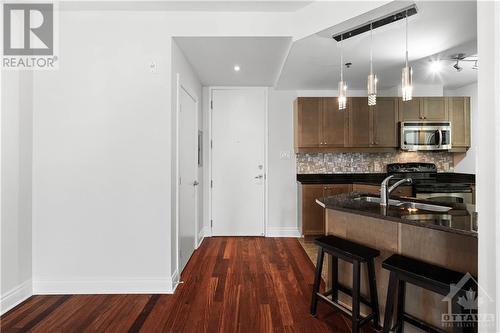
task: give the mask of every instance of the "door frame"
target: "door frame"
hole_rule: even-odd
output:
[[[179,168],[180,166],[180,134],[179,130],[180,124],[180,117],[181,101],[180,103],[181,90],[183,90],[192,98],[195,103],[195,122],[196,126],[195,137],[195,142],[198,142],[199,120],[199,100],[194,93],[190,91],[190,89],[181,83],[180,73],[176,73],[176,78],[176,125],[176,148],[175,146],[176,156],[175,188],[176,208],[175,218],[176,228],[176,254],[177,260],[176,267],[176,271],[179,277],[181,273],[180,268],[180,199],[180,188],[179,184],[180,172]],[[199,186],[194,186],[195,196],[195,218],[194,229],[195,233],[194,250],[198,249],[198,225],[199,213],[198,190]],[[198,176],[198,171],[196,166],[196,181],[199,181]],[[195,148],[197,155],[197,145]]]
[[[268,176],[268,143],[269,139],[268,124],[268,107],[269,87],[239,86],[210,86],[208,89],[208,97],[206,106],[208,111],[208,142],[207,146],[209,150],[208,159],[208,179],[204,179],[204,186],[207,186],[208,190],[208,210],[207,214],[208,218],[208,223],[209,235],[204,235],[212,237],[213,233],[212,223],[213,217],[213,206],[211,180],[212,182],[212,167],[213,159],[211,143],[213,138],[212,115],[213,108],[212,110],[213,91],[218,90],[247,90],[260,91],[264,92],[265,99],[264,108],[264,128],[264,164],[264,201],[263,224],[263,236],[268,237]]]

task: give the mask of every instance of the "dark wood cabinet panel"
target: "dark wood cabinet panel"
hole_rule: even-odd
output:
[[[323,125],[322,129],[323,139],[322,141],[324,146],[329,147],[342,147],[346,146],[348,138],[347,139],[348,127],[348,110],[339,110],[338,105],[337,98],[327,97],[322,99],[322,111]]]
[[[371,109],[368,105],[368,100],[364,97],[356,97],[348,99],[349,107],[349,147],[368,147],[372,144],[371,135],[372,127],[371,114]]]
[[[448,110],[449,120],[451,121],[452,129],[452,147],[454,148],[458,147],[462,148],[466,148],[470,147],[470,97],[449,97],[448,100]]]
[[[448,109],[447,105],[448,103],[448,99],[443,97],[424,97],[423,100],[423,120],[435,120],[439,121],[448,120]]]
[[[302,232],[304,236],[316,235],[320,235],[324,234],[324,208],[320,206],[316,203],[316,199],[322,197],[324,192],[324,185],[320,184],[308,185],[302,185],[301,197],[302,205]]]
[[[398,102],[396,98],[388,97],[379,97],[377,101],[376,105],[373,109],[372,116],[373,127],[372,136],[372,145],[376,147],[398,147],[398,139],[397,135],[398,125]]]
[[[409,101],[404,101],[400,98],[398,98],[399,106],[398,105],[399,111],[399,117],[400,121],[407,121],[422,120],[423,118],[422,112],[423,106],[422,98],[416,97]]]
[[[321,142],[321,130],[322,116],[321,111],[322,103],[321,98],[301,98],[297,98],[294,112],[295,114],[295,125],[296,147],[319,147]]]
[[[304,236],[323,235],[325,234],[324,215],[325,209],[315,202],[317,198],[326,197],[342,193],[346,193],[352,190],[352,184],[303,184],[301,187],[301,207],[302,229],[302,233]]]

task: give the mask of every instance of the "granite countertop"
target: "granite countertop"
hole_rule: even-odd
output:
[[[315,200],[319,204],[325,208],[381,219],[427,228],[464,235],[477,238],[477,223],[474,223],[472,215],[468,212],[464,204],[446,204],[445,206],[453,208],[445,213],[430,212],[423,210],[419,210],[411,212],[407,209],[394,206],[381,207],[379,203],[356,200],[356,198],[371,196],[374,194],[355,192],[351,192],[332,196]],[[436,203],[423,200],[418,200],[411,198],[398,198],[402,200],[416,202],[427,203],[436,205]]]
[[[302,184],[350,184],[355,183],[375,185],[379,185],[387,175],[386,173],[344,173],[340,174],[297,174],[297,181]],[[441,173],[437,173],[436,178],[436,182],[441,183],[460,183],[474,185],[475,183],[475,175],[473,174],[455,173],[443,172]]]

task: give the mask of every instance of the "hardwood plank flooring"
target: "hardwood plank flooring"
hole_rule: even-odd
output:
[[[142,332],[334,332],[339,333],[350,332],[350,320],[321,302],[318,307],[318,314],[316,318],[309,315],[309,305],[314,272],[313,264],[297,240],[292,238],[232,237],[215,237],[205,239],[191,259],[182,274],[183,283],[179,285],[174,295],[81,295],[33,296],[1,317],[0,332],[127,332],[131,333]],[[369,326],[363,332],[374,332]]]

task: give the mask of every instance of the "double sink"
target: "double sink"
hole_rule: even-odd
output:
[[[452,209],[451,207],[430,204],[410,201],[391,199],[388,200],[388,205],[406,209],[415,209],[428,211],[430,212],[445,213]],[[366,196],[358,197],[353,200],[360,201],[380,204],[382,198],[378,197]]]

